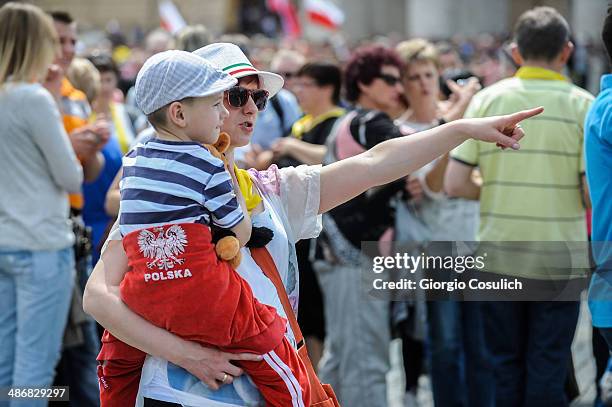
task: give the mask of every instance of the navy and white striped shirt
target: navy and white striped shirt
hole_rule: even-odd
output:
[[[212,223],[222,228],[232,228],[245,217],[236,199],[230,174],[226,171],[222,161],[211,154],[205,147],[195,142],[176,142],[157,139],[152,139],[144,143],[137,144],[123,159],[123,176],[120,183],[121,199],[120,203],[119,226],[123,236],[136,230],[173,223],[202,223],[208,225]]]

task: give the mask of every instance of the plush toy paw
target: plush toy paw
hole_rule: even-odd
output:
[[[238,251],[238,253],[233,258],[228,260],[228,265],[229,263],[230,267],[234,269],[234,270],[237,269],[241,262],[241,260],[242,256],[240,251]]]
[[[217,241],[215,245],[215,250],[218,257],[222,260],[228,261],[233,268],[236,268],[240,263],[241,258],[240,251],[240,245],[238,239],[233,236],[225,236]]]

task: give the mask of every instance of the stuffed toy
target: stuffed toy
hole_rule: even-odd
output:
[[[231,230],[220,228],[211,224],[212,241],[215,246],[215,252],[220,259],[228,262],[231,267],[235,270],[239,265],[241,260],[240,247],[239,241]],[[206,147],[212,155],[220,159],[225,163],[226,169],[228,164],[224,154],[230,145],[230,137],[226,132],[221,132],[215,144],[205,144]],[[246,246],[251,248],[264,247],[273,237],[273,233],[270,229],[263,227],[252,227],[251,237]]]

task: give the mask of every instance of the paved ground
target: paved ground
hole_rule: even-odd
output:
[[[572,347],[573,356],[577,379],[581,393],[580,397],[572,403],[571,407],[592,407],[596,392],[594,380],[595,374],[595,364],[592,356],[591,337],[591,328],[587,305],[583,300],[577,330]],[[404,407],[403,400],[404,379],[403,370],[401,366],[401,344],[398,339],[391,343],[391,363],[392,367],[387,377],[389,407]],[[433,402],[430,389],[428,377],[423,376],[420,380],[420,385],[418,397],[419,407],[433,407]]]

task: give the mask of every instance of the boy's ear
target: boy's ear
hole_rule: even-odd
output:
[[[173,124],[181,128],[185,127],[187,122],[186,121],[186,117],[185,113],[184,106],[181,102],[175,101],[170,104],[167,110],[168,122]]]

